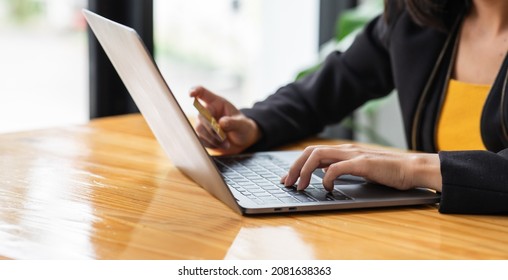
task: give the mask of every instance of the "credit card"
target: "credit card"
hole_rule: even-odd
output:
[[[222,129],[220,127],[217,121],[205,107],[201,104],[197,98],[195,98],[193,104],[203,118],[208,122],[204,123],[213,131],[218,138],[222,141],[226,140],[226,135]]]

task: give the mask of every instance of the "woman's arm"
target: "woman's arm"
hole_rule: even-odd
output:
[[[357,38],[351,47],[345,53],[335,52],[330,54],[318,71],[298,81],[281,88],[276,93],[265,100],[257,103],[250,109],[242,109],[242,113],[256,122],[262,132],[263,136],[260,140],[251,150],[266,150],[282,144],[299,140],[322,131],[325,126],[332,123],[336,123],[345,117],[368,100],[384,96],[390,93],[394,87],[390,58],[386,45],[389,27],[382,17],[378,17],[368,24],[365,29]]]
[[[508,148],[497,153],[485,151],[470,151],[440,152],[441,169],[443,186],[440,207],[440,212],[445,213],[466,213],[473,214],[504,213],[508,213]]]

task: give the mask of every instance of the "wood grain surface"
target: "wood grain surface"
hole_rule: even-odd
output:
[[[158,144],[141,116],[136,114],[95,120],[88,124],[0,135],[0,258],[9,259],[343,259],[508,259],[508,218],[503,216],[442,215],[438,213],[437,206],[422,206],[244,217],[238,215],[175,169]],[[283,149],[300,149],[310,144],[334,144],[343,142],[328,140],[310,139]]]

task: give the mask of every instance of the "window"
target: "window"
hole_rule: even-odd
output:
[[[87,65],[88,55],[86,40],[86,26],[80,11],[86,4],[86,0],[69,0],[65,1],[51,0],[0,0],[0,73],[1,77],[0,90],[0,132],[7,132],[83,122],[88,121],[88,78]]]
[[[187,96],[188,90],[193,86],[202,85],[227,98],[239,107],[248,106],[272,93],[279,87],[293,80],[298,72],[316,63],[318,50],[318,26],[319,0],[294,1],[290,0],[260,0],[256,1],[238,0],[154,0],[155,54],[156,60],[166,80],[186,112],[193,113],[192,102]]]
[[[155,52],[156,60],[163,74],[186,112],[195,112],[187,95],[189,88],[198,85],[203,85],[233,101],[239,107],[248,106],[272,93],[279,87],[293,80],[299,71],[312,65],[317,61],[319,0],[260,0],[256,1],[238,0],[154,0]],[[0,133],[87,122],[89,117],[88,53],[86,24],[80,10],[87,5],[87,0],[0,0],[0,70],[2,78],[0,85]]]

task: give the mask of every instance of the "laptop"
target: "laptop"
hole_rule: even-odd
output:
[[[297,151],[282,152],[264,152],[214,157],[209,155],[207,151],[202,145],[191,124],[185,115],[144,44],[134,29],[117,23],[84,9],[83,12],[90,27],[105,51],[156,138],[171,161],[179,170],[215,197],[240,214],[254,214],[383,207],[429,204],[439,203],[440,197],[438,193],[422,188],[404,191],[366,182],[362,178],[353,176],[342,176],[336,179],[333,193],[325,191],[320,180],[324,175],[319,169],[314,173],[309,187],[304,191],[296,191],[295,187],[287,188],[279,183],[280,176],[286,173],[290,165],[301,152]]]

